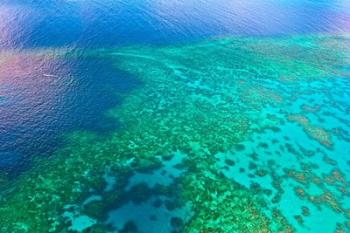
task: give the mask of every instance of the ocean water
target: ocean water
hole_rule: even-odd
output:
[[[348,1],[323,1],[301,0],[294,1],[256,0],[141,1],[79,0],[42,1],[28,0],[0,1],[0,232],[74,232],[163,233],[188,232],[192,233],[275,232],[350,232],[350,5]]]

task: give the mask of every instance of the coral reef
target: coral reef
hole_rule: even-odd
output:
[[[65,136],[66,144],[49,158],[33,160],[33,167],[11,182],[4,178],[4,191],[0,197],[0,232],[107,232],[111,231],[140,232],[148,225],[158,229],[153,223],[158,221],[169,224],[162,232],[213,232],[217,233],[248,232],[320,232],[319,217],[329,220],[321,226],[328,232],[349,230],[350,213],[349,198],[349,163],[348,159],[350,122],[347,118],[350,97],[348,80],[340,68],[349,66],[349,37],[312,36],[273,39],[223,38],[184,45],[152,47],[126,47],[86,51],[79,55],[111,60],[116,68],[124,71],[137,78],[141,85],[131,92],[110,94],[122,99],[120,104],[106,113],[108,117],[119,123],[122,127],[105,136],[88,132],[73,132]],[[141,218],[135,214],[138,210],[149,213]],[[333,134],[332,128],[338,128],[338,134]],[[76,56],[73,52],[62,56]],[[122,219],[129,211],[134,213]]]

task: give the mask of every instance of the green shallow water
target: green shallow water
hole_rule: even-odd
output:
[[[0,210],[0,232],[234,232],[350,232],[350,119],[350,37],[346,35],[333,36],[319,35],[312,36],[269,38],[249,38],[229,37],[217,38],[192,44],[172,46],[155,46],[107,48],[88,51],[79,55],[112,61],[116,68],[137,77],[141,85],[131,92],[122,94],[115,93],[115,97],[122,100],[120,105],[106,112],[107,117],[115,120],[122,127],[106,136],[78,131],[65,136],[67,143],[49,159],[35,161],[31,170],[25,172],[13,181],[8,181],[4,174],[0,180],[5,192],[1,195]],[[56,52],[55,56],[65,57],[76,56],[69,52]]]

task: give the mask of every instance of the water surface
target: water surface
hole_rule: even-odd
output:
[[[43,1],[0,1],[0,223],[0,232],[194,232],[346,232],[350,230],[350,159],[349,85],[350,69],[350,4],[346,1],[237,1],[108,1]]]

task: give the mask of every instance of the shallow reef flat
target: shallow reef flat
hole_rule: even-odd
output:
[[[136,78],[141,83],[137,88],[126,93],[112,93],[111,97],[121,98],[121,104],[105,113],[122,126],[107,136],[85,131],[77,131],[65,136],[67,143],[48,159],[34,159],[32,168],[10,182],[4,174],[1,181],[2,193],[0,203],[0,232],[165,232],[214,233],[250,232],[350,232],[350,123],[349,117],[350,109],[350,37],[346,35],[334,36],[318,35],[312,36],[269,38],[254,38],[224,37],[185,45],[129,47],[102,49],[84,52],[79,55],[111,60],[116,68]],[[76,54],[66,53],[67,58]]]

